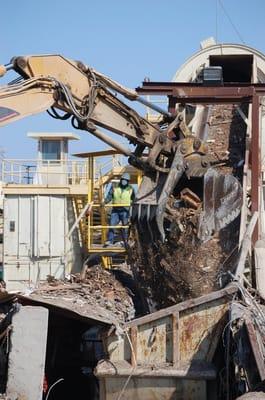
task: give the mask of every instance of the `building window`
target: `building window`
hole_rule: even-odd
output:
[[[45,160],[60,160],[61,158],[61,145],[60,141],[54,140],[50,141],[46,140],[43,140],[42,143],[42,159]]]

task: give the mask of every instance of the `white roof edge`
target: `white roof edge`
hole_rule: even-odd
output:
[[[27,133],[27,137],[28,137],[36,139],[44,138],[54,139],[63,138],[71,140],[80,140],[80,138],[78,135],[71,132],[29,132]]]

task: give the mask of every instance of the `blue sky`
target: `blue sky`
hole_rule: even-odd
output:
[[[140,85],[146,75],[153,81],[169,81],[183,62],[199,49],[199,42],[208,37],[217,35],[218,42],[240,43],[240,39],[223,10],[218,0],[191,0],[187,1],[173,0],[136,0],[132,1],[120,0],[71,0],[24,0],[1,2],[0,23],[0,63],[6,64],[13,56],[35,54],[59,53],[69,58],[80,60],[125,85],[134,88]],[[74,131],[69,122],[56,121],[44,113],[39,115],[23,119],[0,129],[1,138],[0,144],[5,150],[5,156],[9,158],[36,158],[36,142],[26,137],[27,132],[51,131]],[[221,0],[236,28],[246,44],[265,53],[265,0]],[[71,144],[71,152],[93,151],[106,146],[85,132],[77,131],[82,140]]]

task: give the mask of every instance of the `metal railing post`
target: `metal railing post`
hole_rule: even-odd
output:
[[[12,162],[11,164],[11,182],[14,183],[13,181],[14,177],[14,172],[13,169],[14,171],[14,166]]]
[[[5,163],[3,159],[1,162],[1,179],[3,183],[4,181],[4,173]]]

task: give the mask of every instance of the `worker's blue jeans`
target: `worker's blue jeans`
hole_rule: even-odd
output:
[[[111,213],[110,220],[110,224],[111,226],[115,226],[119,224],[120,221],[123,225],[128,225],[129,219],[129,211],[125,210],[118,210],[114,208]],[[121,237],[123,241],[127,241],[128,235],[128,229],[126,229],[120,228],[122,229],[117,229],[120,233],[120,237]],[[114,229],[110,228],[108,232],[108,239],[112,244],[114,241]]]

